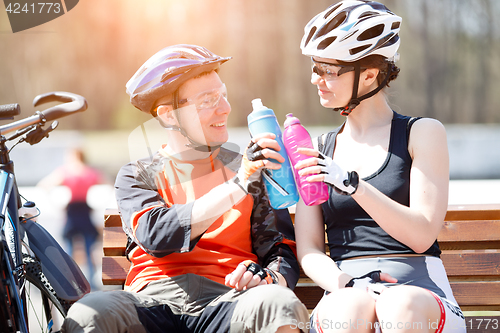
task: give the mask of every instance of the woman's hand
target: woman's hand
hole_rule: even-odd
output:
[[[313,157],[299,162],[294,166],[299,172],[300,176],[310,176],[305,179],[310,182],[320,182],[322,181],[334,187],[339,193],[349,195],[353,194],[356,192],[359,180],[358,176],[356,172],[349,172],[345,170],[336,163],[329,157],[316,150],[308,148],[298,148],[298,152],[305,155]]]
[[[383,282],[393,283],[397,283],[398,280],[387,273],[380,273],[380,280]]]
[[[349,289],[350,287],[364,290],[370,294],[370,296],[376,300],[378,297],[387,287],[379,282],[397,283],[398,280],[393,277],[387,273],[383,273],[380,271],[372,271],[360,277],[353,278],[344,286]]]
[[[368,284],[372,284],[380,282],[384,282],[395,283],[397,282],[397,280],[387,273],[383,273],[379,270],[377,271],[373,271],[366,274],[362,276],[358,277],[351,278],[347,284],[346,283],[345,287],[352,287],[363,286]]]

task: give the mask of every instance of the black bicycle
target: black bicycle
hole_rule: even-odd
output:
[[[57,119],[87,109],[87,101],[81,96],[66,92],[52,92],[35,97],[34,106],[52,102],[63,102],[43,111],[38,111],[33,115],[24,119],[0,126],[0,186],[3,190],[0,195],[0,332],[55,332],[53,317],[57,311],[64,317],[72,304],[90,291],[90,285],[76,263],[61,247],[57,242],[36,220],[40,212],[34,203],[25,199],[18,191],[14,170],[14,165],[8,153],[19,143],[26,142],[33,145],[38,143],[57,127]],[[0,105],[0,120],[11,119],[20,113],[19,104]],[[14,142],[11,148],[7,148],[7,142]],[[30,323],[36,323],[37,327],[30,327]],[[35,299],[42,304],[34,304]],[[55,121],[45,127],[49,121]]]

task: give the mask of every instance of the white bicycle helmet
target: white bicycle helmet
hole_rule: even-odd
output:
[[[342,115],[347,116],[363,100],[373,96],[389,82],[400,43],[399,34],[402,19],[393,13],[384,5],[375,1],[361,0],[342,1],[329,7],[309,21],[304,30],[304,34],[300,46],[304,55],[320,57],[353,63],[355,75],[352,96],[347,106],[334,108],[334,111],[340,111]],[[377,88],[362,96],[357,97],[360,73],[360,65],[359,60],[372,55],[379,55],[385,58],[388,64],[385,78]]]
[[[373,1],[355,0],[357,1],[342,1],[331,6],[311,19],[305,27],[303,37],[300,46],[304,55],[333,59],[348,62],[353,62],[369,55],[380,55],[390,59],[396,56],[400,41],[399,36],[400,26],[402,19],[393,13],[383,4]]]

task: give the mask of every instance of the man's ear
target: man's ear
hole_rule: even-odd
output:
[[[165,123],[169,125],[177,125],[177,121],[175,118],[172,105],[161,105],[157,107],[157,114],[160,119]]]

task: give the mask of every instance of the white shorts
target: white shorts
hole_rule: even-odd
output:
[[[439,322],[428,323],[430,330],[434,329],[436,333],[466,333],[466,327],[465,319],[461,310],[453,296],[444,267],[440,258],[427,256],[417,256],[413,257],[387,257],[367,258],[339,261],[337,264],[341,270],[352,276],[361,276],[369,272],[376,270],[380,270],[398,279],[398,284],[384,283],[387,287],[403,284],[417,286],[426,289],[434,296],[440,307],[441,313]],[[311,315],[310,322],[310,333],[322,333],[323,329],[318,317],[316,309],[321,304],[321,300]],[[382,327],[374,323],[373,327],[379,332]],[[328,292],[322,297],[328,297]]]

